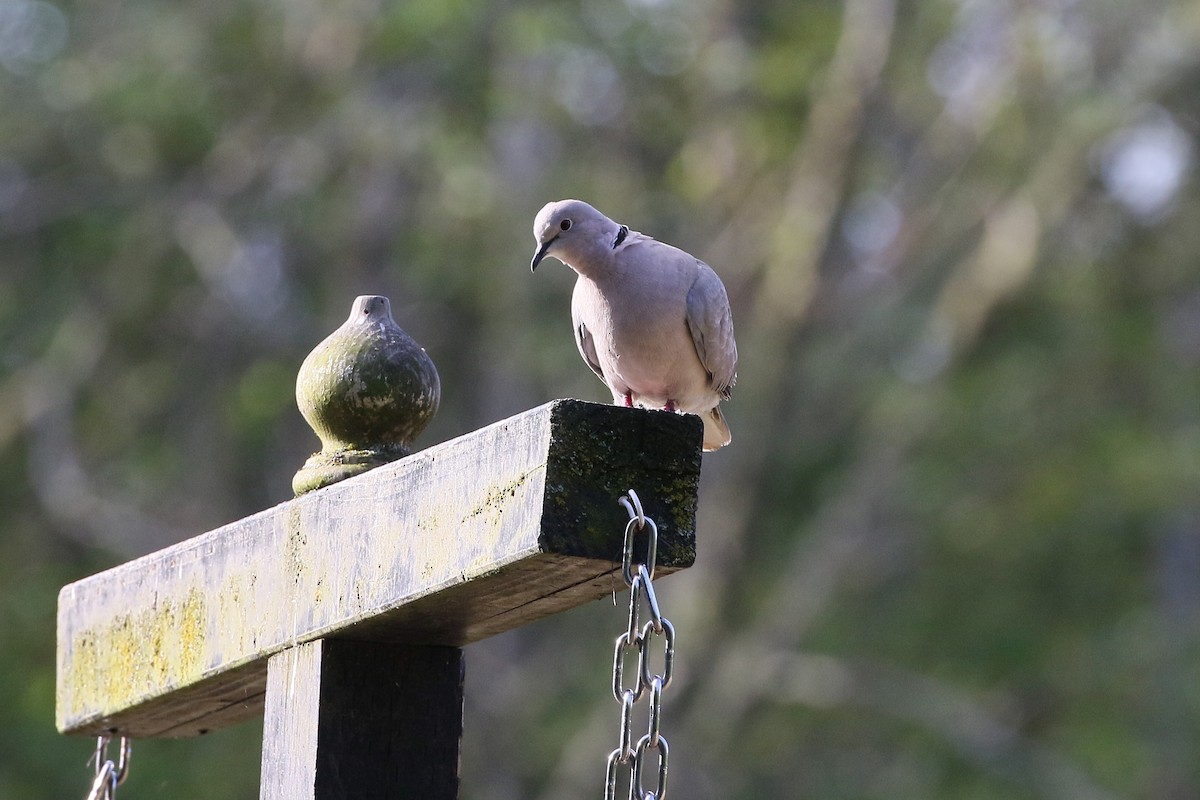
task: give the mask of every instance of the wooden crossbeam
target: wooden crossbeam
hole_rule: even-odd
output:
[[[606,595],[623,584],[616,578],[626,517],[615,498],[634,487],[659,525],[658,567],[666,573],[692,564],[702,428],[698,417],[569,401],[554,402],[64,587],[58,601],[57,727],[66,734],[114,732],[138,738],[191,736],[207,732],[262,713],[271,656],[320,639],[457,647]]]

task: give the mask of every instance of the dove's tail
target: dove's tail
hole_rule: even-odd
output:
[[[705,452],[713,451],[730,443],[731,439],[731,433],[719,405],[701,415],[704,425],[703,448]]]

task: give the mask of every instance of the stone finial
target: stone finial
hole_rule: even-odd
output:
[[[306,357],[298,373],[296,395],[300,412],[322,441],[322,450],[310,457],[293,479],[293,490],[297,496],[410,454],[412,442],[435,415],[440,401],[440,379],[431,358],[393,320],[388,297],[366,294],[355,299],[349,318]]]

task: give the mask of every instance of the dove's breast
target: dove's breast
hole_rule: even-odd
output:
[[[599,281],[580,276],[572,300],[577,316],[592,334],[601,371],[615,396],[631,392],[635,401],[650,407],[662,407],[671,399],[683,410],[706,410],[714,405],[707,372],[701,364],[687,325],[687,293],[695,277],[680,269],[642,269],[625,269]]]

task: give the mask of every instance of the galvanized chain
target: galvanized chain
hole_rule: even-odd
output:
[[[614,697],[621,706],[621,723],[618,747],[608,755],[604,800],[614,800],[620,767],[626,768],[630,800],[665,800],[667,787],[668,742],[661,732],[661,705],[663,692],[671,682],[675,642],[675,630],[669,621],[662,616],[652,583],[657,555],[657,526],[644,512],[636,492],[632,489],[618,501],[628,512],[630,519],[626,527],[623,550],[622,575],[631,592],[627,628],[615,640],[612,688]],[[634,742],[633,713],[636,703],[649,691],[649,731]],[[652,752],[657,758],[657,780],[653,791],[646,791],[642,786],[643,774]],[[637,650],[637,677],[632,686],[626,686],[624,671],[626,655]],[[648,533],[645,563],[633,563],[635,538],[642,530]],[[651,669],[651,646],[654,639],[662,639],[664,653],[661,673]],[[650,617],[643,626],[639,623],[643,598]]]
[[[85,800],[114,800],[117,786],[123,783],[128,774],[131,751],[131,741],[125,737],[120,737],[118,761],[114,763],[107,755],[108,746],[111,740],[110,735],[101,735],[98,739],[93,759],[95,763],[95,778]]]

